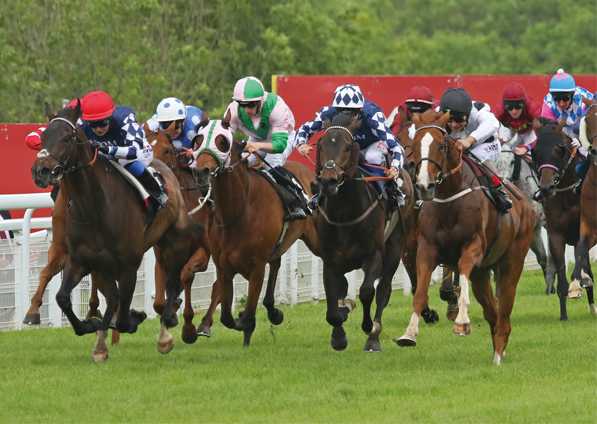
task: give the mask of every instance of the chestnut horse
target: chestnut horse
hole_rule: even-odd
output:
[[[56,184],[61,179],[70,196],[66,226],[66,236],[68,243],[68,254],[64,269],[62,284],[56,296],[57,302],[69,320],[76,334],[80,335],[97,332],[97,343],[93,352],[93,360],[102,362],[108,358],[108,350],[105,342],[108,326],[118,307],[119,313],[115,325],[119,332],[134,333],[147,315],[129,309],[136,283],[137,271],[143,258],[143,253],[153,245],[157,255],[166,256],[169,274],[167,284],[168,299],[165,310],[170,312],[180,290],[180,275],[188,245],[188,220],[176,178],[163,163],[154,160],[152,164],[164,177],[169,188],[169,200],[148,228],[145,223],[145,205],[138,193],[115,169],[109,160],[96,152],[95,158],[90,144],[81,128],[76,123],[80,113],[80,103],[74,108],[62,109],[56,116],[46,103],[46,113],[50,121],[42,136],[42,148],[32,168],[32,175],[37,186],[44,188],[51,183]],[[91,272],[95,272],[96,280],[105,287],[107,305],[103,320],[91,319],[80,321],[72,310],[71,293],[82,278]],[[169,352],[173,345],[172,338],[167,329],[177,324],[176,317],[166,312],[161,318],[162,329],[158,341],[158,350],[163,353]]]
[[[203,199],[202,207],[198,208],[199,202],[203,197],[202,192],[196,186],[191,170],[181,166],[182,161],[178,149],[173,145],[171,136],[163,130],[147,132],[147,139],[153,150],[154,159],[158,159],[171,169],[179,183],[182,196],[191,221],[191,228],[187,261],[182,271],[181,278],[183,288],[185,293],[185,307],[183,315],[185,320],[182,332],[182,338],[185,343],[194,343],[199,335],[210,336],[210,328],[213,321],[212,316],[219,301],[219,295],[216,290],[212,290],[212,300],[209,311],[204,318],[198,332],[193,323],[194,312],[191,301],[191,287],[196,273],[206,271],[210,257],[210,253],[207,235],[214,217],[209,204]],[[162,264],[156,261],[156,296],[154,302],[154,308],[158,314],[162,313],[166,304],[165,292],[166,276]]]
[[[368,352],[381,352],[380,336],[382,329],[382,314],[389,301],[391,293],[391,282],[409,240],[412,244],[411,232],[416,232],[416,220],[412,184],[405,170],[400,172],[403,180],[402,190],[408,200],[404,208],[394,213],[386,225],[387,202],[362,173],[357,167],[360,153],[359,144],[353,141],[353,134],[361,126],[361,120],[351,124],[351,117],[341,114],[324,123],[325,133],[317,142],[316,176],[322,197],[319,203],[319,216],[316,223],[318,240],[322,251],[324,285],[327,303],[326,321],[332,326],[331,346],[336,350],[344,350],[349,344],[343,325],[354,305],[353,300],[346,300],[348,286],[344,274],[356,269],[364,270],[364,279],[359,291],[359,297],[363,306],[362,330],[369,336],[363,349]],[[415,269],[404,262],[412,281],[416,281]],[[375,297],[376,309],[373,321],[371,317],[371,307]],[[416,241],[409,260],[414,264],[416,249]]]
[[[210,183],[216,207],[214,221],[209,234],[210,249],[217,274],[217,285],[221,298],[221,322],[227,327],[244,333],[244,345],[248,347],[255,327],[255,313],[262,287],[266,264],[270,263],[270,272],[263,305],[267,308],[269,321],[276,326],[283,322],[283,313],[274,306],[274,290],[282,254],[300,237],[313,253],[321,257],[312,218],[284,223],[284,212],[281,200],[271,184],[254,170],[248,168],[235,149],[232,134],[229,129],[230,113],[221,121],[201,122],[202,129],[197,138],[198,155],[194,171],[196,186],[206,188]],[[233,277],[238,273],[248,280],[248,295],[245,310],[238,319],[234,319],[231,312],[233,297]],[[293,173],[310,196],[310,183],[315,181],[314,173],[304,165],[296,162],[287,162],[284,167]]]
[[[578,284],[582,287],[589,287],[594,285],[594,283],[589,261],[589,251],[597,242],[597,129],[597,101],[593,101],[582,98],[588,108],[584,123],[580,130],[585,129],[584,133],[579,135],[583,141],[583,145],[589,153],[592,159],[590,162],[589,169],[583,183],[580,202],[580,239],[576,247],[575,257],[576,263],[574,270],[571,276],[572,284]],[[597,315],[597,309],[594,303],[589,303],[589,313]]]
[[[543,195],[549,241],[549,247],[554,260],[558,280],[557,289],[560,306],[560,320],[564,321],[568,319],[566,303],[567,298],[578,298],[582,296],[582,289],[580,285],[580,279],[573,280],[573,285],[569,286],[566,274],[565,245],[575,246],[575,257],[578,261],[577,245],[580,238],[580,224],[581,220],[580,203],[580,197],[571,190],[579,179],[574,169],[583,160],[569,136],[562,132],[565,122],[564,117],[559,124],[546,118],[536,118],[533,124],[538,132],[538,140],[532,152],[534,161],[538,167],[540,175],[540,188]],[[592,286],[587,286],[586,290],[590,311],[595,310]],[[586,265],[587,273],[593,279],[587,255],[583,259],[582,266]]]
[[[474,295],[483,308],[484,316],[490,327],[494,351],[493,364],[500,365],[511,332],[510,315],[513,307],[516,289],[532,239],[534,222],[531,206],[526,199],[513,199],[514,205],[507,214],[501,215],[483,193],[472,169],[461,161],[462,152],[457,151],[454,141],[447,135],[445,127],[450,115],[428,110],[424,114],[412,117],[417,129],[413,142],[413,158],[416,178],[415,187],[424,203],[419,214],[419,235],[417,257],[417,269],[418,283],[413,302],[413,313],[406,332],[398,341],[399,346],[415,346],[419,328],[419,317],[428,300],[428,290],[432,273],[436,266],[442,264],[454,271],[458,270],[460,287],[459,310],[453,330],[456,335],[468,335],[472,331],[468,313],[470,280]],[[491,284],[491,271],[494,272],[497,289],[497,307]]]

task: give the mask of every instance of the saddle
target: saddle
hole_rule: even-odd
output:
[[[484,194],[497,209],[499,209],[497,204],[495,200],[491,194],[489,190],[493,188],[493,183],[492,176],[488,174],[485,170],[478,165],[478,163],[464,153],[461,158],[468,164],[477,178],[479,182],[483,189]]]
[[[307,206],[309,199],[305,189],[301,183],[292,172],[280,166],[268,171],[261,168],[252,169],[265,178],[272,186],[280,198],[283,204],[287,204],[289,201],[288,195],[291,195],[293,199],[299,202],[303,210],[310,216],[312,212],[311,209]]]

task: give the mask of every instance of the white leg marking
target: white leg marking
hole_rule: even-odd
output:
[[[493,364],[499,366],[501,363],[501,359],[500,355],[496,352],[494,354]]]
[[[597,309],[594,303],[591,303],[589,306],[589,313],[597,316]]]
[[[419,333],[418,326],[420,318],[417,314],[413,312],[411,319],[406,331],[406,334],[414,336],[417,336]]]
[[[169,352],[172,350],[174,343],[172,334],[169,332],[164,323],[161,323],[161,328],[157,339],[158,343],[158,351],[164,354]]]
[[[468,316],[468,309],[470,305],[469,292],[469,283],[467,277],[461,273],[459,281],[460,289],[459,308],[459,312],[455,322],[459,324],[469,324],[470,320]]]
[[[591,286],[593,285],[592,282],[593,284],[591,277],[583,270],[581,270],[581,279],[587,279],[591,282]],[[588,285],[587,287],[589,287]]]
[[[373,284],[373,285],[376,290],[380,281],[379,277],[378,279],[375,280]]]
[[[421,184],[426,189],[429,183],[428,170],[428,166],[429,162],[426,160],[422,160],[420,169],[419,173],[417,177],[417,182]],[[433,138],[431,134],[427,133],[423,137],[421,141],[421,159],[428,158],[429,154],[429,150],[430,146],[433,141]]]

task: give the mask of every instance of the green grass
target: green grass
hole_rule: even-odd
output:
[[[597,319],[589,314],[586,297],[568,303],[569,322],[560,322],[557,296],[545,296],[541,272],[526,272],[520,284],[512,316],[512,335],[501,367],[492,366],[493,353],[488,326],[472,293],[470,314],[474,333],[465,338],[452,335],[452,323],[445,319],[445,304],[439,300],[438,286],[432,286],[430,304],[440,312],[440,322],[432,326],[421,324],[416,348],[400,348],[390,340],[403,334],[412,313],[411,298],[395,292],[384,315],[383,353],[374,354],[362,352],[366,337],[360,330],[360,303],[344,325],[350,342],[347,350],[335,353],[330,345],[331,327],[325,322],[325,303],[284,308],[285,322],[277,327],[270,326],[264,309],[259,309],[257,326],[250,348],[242,347],[242,334],[222,327],[217,316],[211,339],[200,338],[194,345],[185,345],[180,339],[180,325],[173,332],[176,342],[173,352],[160,356],[155,345],[160,323],[155,319],[143,323],[136,335],[122,335],[120,344],[110,348],[110,360],[96,365],[91,358],[95,336],[76,337],[70,328],[0,333],[0,423],[27,422],[44,424],[58,422],[221,422],[230,423],[339,422],[479,422],[486,423],[519,422],[542,423],[551,422],[596,423],[595,400],[597,389]]]

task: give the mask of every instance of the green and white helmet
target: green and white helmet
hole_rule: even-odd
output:
[[[232,99],[239,102],[259,101],[263,100],[265,93],[264,87],[260,80],[252,76],[249,76],[238,80],[235,86]]]

